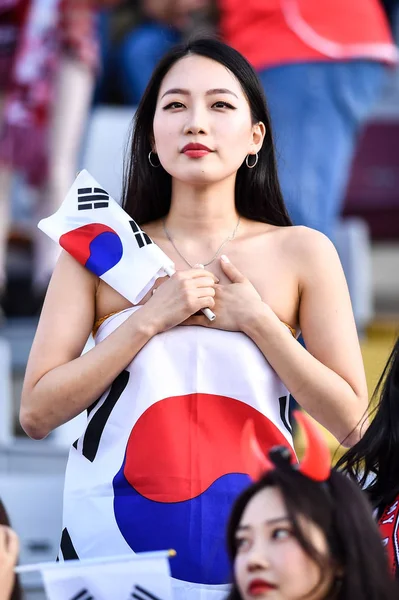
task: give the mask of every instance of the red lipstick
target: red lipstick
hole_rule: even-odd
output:
[[[191,158],[200,158],[214,151],[211,150],[211,149],[206,146],[202,144],[196,143],[192,143],[185,145],[181,152],[190,157]]]
[[[254,579],[249,585],[247,590],[249,594],[254,597],[259,597],[266,592],[271,590],[276,589],[276,586],[262,579]]]

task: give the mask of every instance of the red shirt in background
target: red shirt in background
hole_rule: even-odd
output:
[[[242,53],[257,70],[288,63],[323,60],[369,59],[394,64],[398,59],[398,51],[393,42],[386,16],[378,0],[219,0],[221,33],[224,41]]]

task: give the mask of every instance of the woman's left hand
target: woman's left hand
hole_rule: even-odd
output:
[[[249,320],[254,318],[255,315],[264,312],[266,307],[257,291],[250,281],[245,277],[241,273],[224,255],[220,260],[221,267],[224,273],[229,279],[231,283],[216,285],[215,307],[213,311],[216,315],[216,319],[212,322],[202,315],[195,315],[186,320],[182,325],[198,325],[230,331],[244,331]]]

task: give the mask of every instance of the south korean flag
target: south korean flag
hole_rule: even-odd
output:
[[[167,550],[112,557],[75,560],[59,563],[41,563],[17,567],[14,571],[21,573],[40,570],[42,577],[47,599],[54,600],[172,600],[173,594],[170,573],[169,558],[174,556],[175,552],[171,550]]]
[[[78,261],[116,290],[133,304],[137,304],[153,286],[156,278],[174,274],[174,264],[169,258],[150,238],[139,226],[87,171],[83,170],[78,175],[59,210],[51,216],[40,221],[38,227]]]

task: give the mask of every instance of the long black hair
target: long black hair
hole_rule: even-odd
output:
[[[356,484],[339,472],[332,472],[327,482],[316,482],[306,477],[291,467],[274,469],[243,492],[236,501],[229,520],[227,538],[228,553],[233,564],[237,552],[236,533],[246,506],[257,493],[266,488],[275,487],[281,492],[294,535],[305,552],[320,567],[320,580],[317,588],[324,583],[324,577],[335,571],[335,577],[323,600],[392,600],[398,597],[398,590],[389,572],[388,564],[377,526],[372,516],[372,511],[366,497]],[[312,544],[301,525],[301,516],[318,526],[324,534],[328,545],[328,556],[321,554]],[[243,600],[233,576],[233,586],[227,600]]]
[[[153,74],[135,114],[133,125],[131,144],[125,165],[122,195],[122,204],[127,213],[140,224],[152,221],[165,216],[169,211],[171,200],[171,176],[162,167],[152,168],[149,163],[148,158],[153,137],[153,123],[160,86],[166,74],[177,61],[189,55],[197,55],[212,59],[229,69],[238,80],[245,94],[249,104],[253,123],[263,122],[266,129],[265,137],[262,147],[258,153],[259,159],[255,168],[249,170],[244,163],[238,170],[235,187],[235,202],[238,213],[246,218],[281,226],[287,226],[292,224],[285,207],[278,179],[274,146],[270,118],[261,84],[253,68],[240,53],[216,39],[211,38],[194,39],[174,48],[160,61]]]
[[[341,469],[348,474],[365,489],[373,506],[381,511],[399,495],[399,337],[395,344],[372,397],[371,404],[377,403],[373,410],[374,418],[360,441],[346,452],[337,463],[336,468]]]

